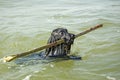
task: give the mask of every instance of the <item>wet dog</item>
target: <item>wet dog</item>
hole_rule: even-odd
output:
[[[67,29],[61,28],[56,28],[58,29],[54,29],[51,34],[50,38],[49,38],[47,43],[49,44],[50,43],[54,42],[58,40],[63,39],[65,40],[65,42],[56,46],[49,48],[46,49],[46,50],[39,53],[33,54],[28,56],[24,58],[24,57],[17,60],[16,63],[20,63],[18,64],[23,63],[25,62],[28,61],[35,59],[33,60],[40,60],[38,59],[43,60],[45,59],[46,60],[52,61],[57,58],[61,59],[62,57],[63,60],[66,59],[64,60],[68,59],[77,60],[81,60],[81,57],[73,56],[68,56],[69,53],[70,55],[71,46],[74,42],[75,35],[70,33],[68,33]],[[48,55],[47,57],[46,59],[46,55]]]
[[[59,45],[49,48],[46,49],[45,54],[49,56],[50,57],[59,57],[68,56],[66,55],[70,54],[71,46],[74,42],[75,35],[70,33],[68,33],[67,29],[61,28],[56,28],[58,29],[54,29],[53,32],[52,32],[50,37],[47,43],[51,43],[61,39],[64,39],[65,41],[65,42]]]

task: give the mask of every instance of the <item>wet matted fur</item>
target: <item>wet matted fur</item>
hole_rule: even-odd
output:
[[[61,39],[64,39],[65,41],[65,42],[59,45],[49,48],[46,49],[45,54],[48,54],[49,58],[50,56],[53,57],[62,57],[68,55],[66,54],[70,54],[71,45],[73,44],[75,36],[74,34],[68,33],[67,29],[62,28],[58,28],[53,30],[49,39],[47,43],[51,43]]]

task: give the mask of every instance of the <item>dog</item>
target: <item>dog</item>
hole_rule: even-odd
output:
[[[52,48],[48,48],[45,50],[45,54],[50,57],[63,57],[68,55],[69,53],[70,55],[71,46],[74,42],[75,35],[71,33],[68,33],[68,30],[63,28],[56,28],[58,29],[54,29],[51,34],[50,39],[49,37],[47,44],[48,42],[48,44],[56,41],[62,39],[64,39],[65,42],[59,45],[51,47]]]
[[[77,56],[72,56],[74,55],[68,56],[69,53],[70,55],[71,45],[74,43],[75,35],[71,33],[68,33],[68,30],[63,28],[56,28],[58,29],[54,29],[51,34],[50,39],[49,37],[47,44],[48,42],[48,44],[56,41],[62,39],[64,39],[64,43],[60,44],[56,46],[50,47],[52,48],[48,48],[44,51],[42,51],[39,53],[33,54],[26,57],[24,58],[26,59],[22,58],[17,60],[16,63],[20,64],[26,62],[24,61],[28,61],[33,58],[37,60],[37,59],[40,60],[38,59],[43,60],[47,60],[52,61],[57,58],[62,58],[64,60],[68,59],[77,60],[81,60],[81,57]]]

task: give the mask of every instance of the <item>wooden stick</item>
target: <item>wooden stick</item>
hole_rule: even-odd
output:
[[[84,31],[76,35],[75,38],[76,38],[83,35],[88,33],[98,28],[103,27],[103,24],[98,24],[100,25],[97,25]]]
[[[17,58],[28,55],[29,54],[40,51],[41,50],[52,47],[58,45],[62,43],[64,43],[64,39],[60,39],[62,40],[59,40],[53,43],[48,44],[38,48],[25,52],[18,54],[7,56],[3,58],[4,63],[5,62],[9,62]],[[94,30],[103,26],[103,24],[100,24],[96,26],[86,30],[76,35],[75,34],[75,38],[76,38],[83,35],[88,33]],[[46,54],[46,56],[47,56],[47,55]]]

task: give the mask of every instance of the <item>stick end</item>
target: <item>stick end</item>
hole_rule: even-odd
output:
[[[7,56],[3,57],[3,62],[6,63],[4,62],[9,62],[16,58],[17,57],[13,55],[11,56]]]

